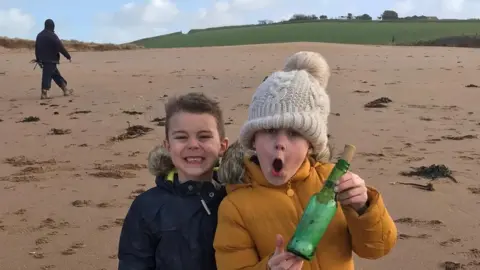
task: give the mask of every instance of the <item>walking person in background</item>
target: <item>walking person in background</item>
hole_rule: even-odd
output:
[[[41,99],[48,99],[48,92],[51,87],[52,78],[58,86],[63,90],[64,96],[72,95],[74,89],[68,89],[66,80],[60,73],[57,66],[60,60],[60,53],[71,62],[71,57],[61,41],[54,31],[55,27],[54,21],[51,19],[47,19],[44,24],[44,29],[36,36],[35,51],[35,55],[36,59],[31,61],[37,63],[42,69],[41,95]]]

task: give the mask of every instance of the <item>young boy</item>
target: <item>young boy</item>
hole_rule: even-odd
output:
[[[257,89],[250,104],[248,120],[241,129],[239,142],[232,145],[225,155],[227,162],[223,163],[219,173],[219,180],[227,184],[228,194],[219,207],[218,222],[214,245],[218,270],[265,270],[269,269],[354,270],[353,251],[362,258],[375,259],[387,255],[396,243],[397,231],[378,191],[371,187],[366,187],[364,180],[352,172],[347,172],[338,182],[336,188],[339,208],[318,246],[314,258],[310,261],[305,261],[285,250],[286,242],[291,238],[311,196],[320,190],[335,164],[329,163],[330,155],[327,133],[327,119],[330,112],[330,100],[325,90],[330,74],[328,65],[321,55],[311,52],[298,52],[289,59],[283,71],[274,72]],[[245,151],[254,151],[251,155]]]
[[[225,195],[225,190],[216,180],[216,164],[229,145],[225,133],[222,112],[217,103],[200,93],[191,93],[170,100],[166,105],[165,141],[163,147],[157,147],[150,152],[148,159],[150,172],[156,176],[156,186],[138,196],[133,202],[126,216],[120,237],[118,254],[119,262],[118,270],[216,270],[216,264],[214,255],[213,242],[217,221],[218,206]]]

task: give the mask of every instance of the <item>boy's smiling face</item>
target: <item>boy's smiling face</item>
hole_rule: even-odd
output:
[[[260,131],[255,134],[253,145],[256,151],[260,166],[263,173],[268,182],[274,185],[281,185],[287,182],[297,171],[306,158],[309,148],[309,142],[296,132],[292,130],[284,129],[270,129]]]
[[[211,179],[213,174],[212,169],[218,159],[226,150],[228,146],[228,138],[221,139],[219,134],[217,122],[215,117],[206,113],[201,114],[185,112],[177,112],[170,118],[168,130],[168,139],[163,143],[170,154],[173,162],[178,172],[179,181],[184,182],[188,180],[207,181]]]

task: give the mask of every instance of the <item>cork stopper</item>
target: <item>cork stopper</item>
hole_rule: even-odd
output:
[[[351,159],[352,160],[356,150],[356,147],[354,145],[346,144],[344,148],[344,151],[341,157],[341,159],[345,160],[347,163],[351,163]]]

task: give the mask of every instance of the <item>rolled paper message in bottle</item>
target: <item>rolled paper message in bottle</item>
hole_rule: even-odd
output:
[[[350,163],[355,153],[355,146],[346,144],[341,158],[337,162],[324,184],[323,188],[319,192],[314,194],[310,199],[306,207],[294,234],[287,246],[287,251],[292,253],[306,260],[310,261],[314,256],[317,247],[337,210],[336,194],[334,188],[338,179],[346,173],[350,166]]]

